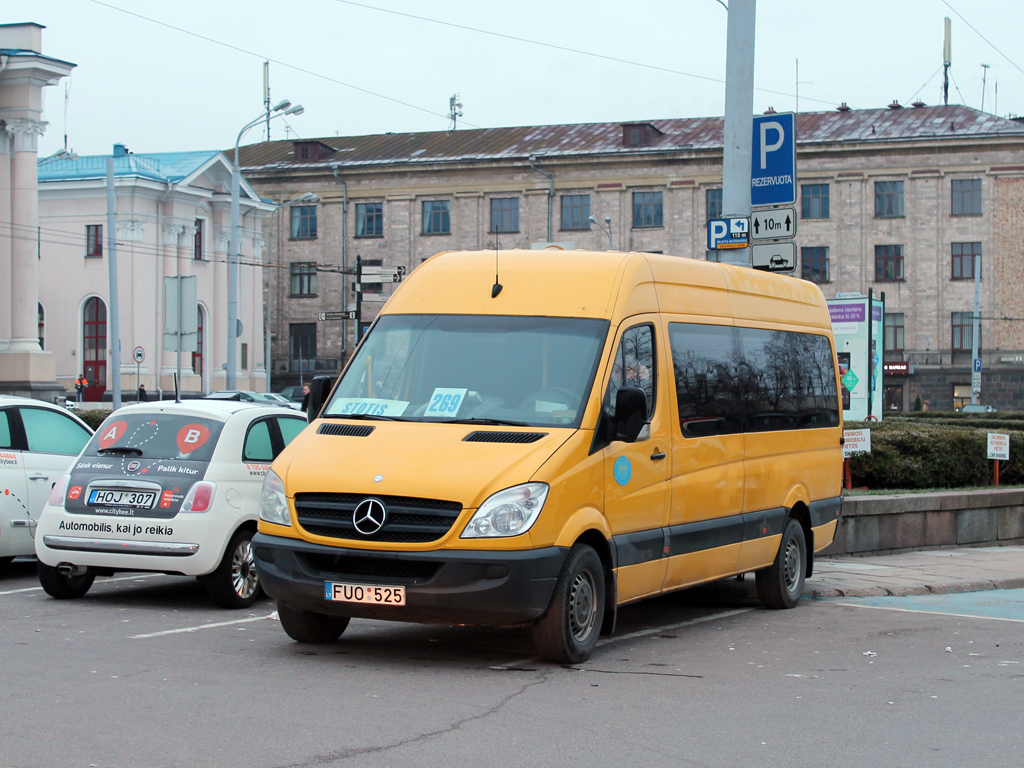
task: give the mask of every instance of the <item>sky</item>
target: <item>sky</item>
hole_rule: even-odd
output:
[[[458,92],[463,106],[458,128],[663,119],[723,115],[728,0],[519,0],[515,3],[480,0],[178,0],[168,4],[142,0],[34,0],[31,4],[6,2],[0,23],[35,22],[44,25],[42,53],[77,64],[70,78],[45,90],[46,133],[40,140],[41,157],[66,146],[80,155],[110,153],[113,143],[124,143],[137,154],[231,148],[241,128],[263,112],[263,61],[269,59],[271,98],[303,105],[306,113],[273,120],[271,139],[447,130],[449,98]],[[983,109],[1001,115],[1024,114],[1024,51],[1017,43],[1024,24],[1024,2],[1014,0],[758,0],[757,5],[754,112],[795,110],[799,62],[799,111],[831,110],[843,102],[854,108],[881,108],[893,101],[941,104],[943,18],[952,18],[951,102],[982,108],[984,63],[988,66]],[[245,135],[243,145],[266,138],[261,125]]]

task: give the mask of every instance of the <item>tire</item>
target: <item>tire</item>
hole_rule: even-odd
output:
[[[577,664],[588,658],[598,643],[604,613],[605,583],[603,564],[594,549],[585,544],[576,544],[570,552],[559,575],[551,605],[547,613],[533,629],[533,639],[536,650],[544,660],[564,664]]]
[[[5,556],[0,558],[0,572],[13,562],[15,556]]]
[[[350,618],[327,615],[298,609],[291,607],[284,602],[278,601],[278,615],[282,625],[288,636],[297,642],[313,644],[329,644],[335,642],[342,634],[348,626]]]
[[[221,562],[215,571],[203,580],[210,598],[220,607],[230,609],[238,609],[250,607],[262,592],[255,566],[255,560],[251,542],[252,532],[244,528],[235,533],[229,542]]]
[[[763,606],[770,609],[790,609],[797,605],[803,593],[807,561],[807,550],[805,534],[802,526],[796,519],[790,518],[784,527],[779,549],[772,565],[756,572],[756,585],[758,596]]]
[[[82,576],[66,576],[60,573],[55,567],[38,562],[37,571],[40,583],[46,593],[56,599],[64,600],[81,598],[90,590],[95,578],[95,574],[87,573]]]

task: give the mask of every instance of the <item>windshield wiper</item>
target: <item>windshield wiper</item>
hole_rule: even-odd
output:
[[[104,454],[110,453],[134,455],[143,456],[143,451],[136,447],[121,447],[115,446],[111,447],[98,449],[97,453]]]
[[[477,424],[490,425],[513,426],[532,426],[525,422],[490,418],[472,417],[459,419],[447,419],[434,423],[459,424]]]

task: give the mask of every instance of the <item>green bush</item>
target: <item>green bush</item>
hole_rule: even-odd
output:
[[[981,424],[966,416],[962,420],[946,418],[951,414],[923,414],[934,417],[926,421],[920,418],[888,418],[882,423],[847,422],[846,429],[871,429],[872,453],[853,455],[850,463],[853,486],[877,489],[892,489],[955,488],[991,485],[992,462],[987,459],[987,433],[993,430],[1010,434],[1010,459],[1000,464],[1000,483],[1010,485],[1024,483],[1024,421],[1005,419],[986,420]]]
[[[110,410],[101,409],[79,410],[77,409],[73,412],[95,431],[105,419],[105,418],[111,414]]]

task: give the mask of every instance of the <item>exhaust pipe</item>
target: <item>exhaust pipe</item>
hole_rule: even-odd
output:
[[[57,570],[62,576],[69,577],[78,577],[86,575],[88,569],[84,566],[76,565],[69,563],[61,563],[57,565]]]

